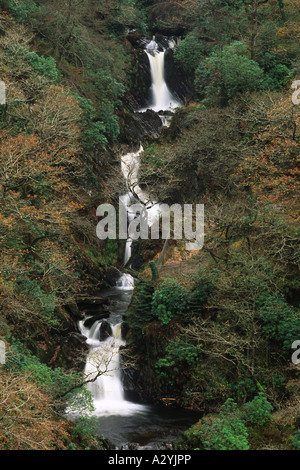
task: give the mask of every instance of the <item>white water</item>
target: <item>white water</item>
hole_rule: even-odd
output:
[[[181,105],[173,96],[168,87],[165,80],[165,50],[161,51],[158,50],[158,45],[154,38],[147,46],[145,51],[149,59],[152,82],[151,93],[152,91],[152,104],[146,109],[151,109],[157,112],[167,110],[173,110]],[[174,47],[173,43],[171,47]]]
[[[91,328],[84,327],[84,320],[79,322],[79,330],[87,339],[86,341],[90,348],[85,367],[84,374],[85,379],[89,380],[87,387],[91,392],[94,399],[95,414],[103,416],[118,415],[128,415],[146,411],[148,407],[125,400],[121,376],[121,365],[119,349],[125,344],[121,334],[121,317],[115,324],[111,324],[112,334],[104,341],[100,341],[101,320],[95,321]],[[148,215],[148,223],[150,227],[160,212],[160,205],[155,201],[150,201],[147,193],[142,190],[138,183],[138,177],[140,162],[140,156],[143,151],[142,144],[138,151],[123,155],[121,159],[121,170],[127,185],[128,192],[120,198],[121,203],[126,207],[129,221],[135,217],[136,213],[130,210],[130,206],[138,200],[144,204]],[[148,44],[146,52],[149,59],[151,71],[153,103],[149,108],[156,111],[165,110],[171,110],[180,105],[171,94],[164,79],[164,63],[165,51],[159,52],[157,43],[153,40]],[[121,293],[134,290],[134,281],[131,275],[124,273],[117,282],[115,289]],[[124,256],[124,265],[131,261],[132,249],[132,241],[129,237],[126,242]]]
[[[141,144],[139,150],[135,152],[130,152],[121,157],[121,170],[127,185],[128,192],[120,198],[121,202],[127,210],[129,222],[134,218],[135,213],[130,213],[130,206],[137,200],[144,204],[147,211],[148,223],[150,228],[161,212],[161,205],[156,201],[151,201],[148,194],[142,190],[138,183],[138,178],[140,162],[140,156],[144,150]],[[154,36],[152,40],[147,45],[145,51],[148,57],[150,66],[152,82],[151,90],[153,102],[147,109],[151,109],[157,112],[162,111],[172,111],[176,108],[182,105],[172,95],[165,81],[165,50],[160,51]],[[128,263],[131,257],[132,251],[132,241],[130,238],[126,241],[124,257],[124,266]],[[169,126],[171,117],[160,115],[163,126]],[[175,42],[170,39],[168,47],[175,48]],[[147,110],[143,109],[140,112]]]
[[[135,289],[134,288],[134,280],[132,276],[130,274],[124,273],[119,279],[116,284],[117,288],[121,290],[126,290],[126,291]]]
[[[112,336],[110,336],[104,341],[99,340],[100,321],[94,323],[90,329],[84,327],[81,321],[79,326],[81,331],[87,338],[90,349],[87,359],[84,371],[84,379],[89,381],[86,388],[92,393],[94,400],[95,415],[127,415],[146,410],[145,406],[127,401],[124,396],[124,392],[121,377],[121,368],[119,348],[125,344],[121,334],[121,323],[112,326]],[[123,278],[121,287],[125,288],[128,280],[127,288],[132,289],[132,280],[128,276]]]
[[[141,145],[137,152],[131,152],[121,157],[121,170],[127,185],[128,191],[126,194],[120,197],[120,201],[126,208],[128,215],[128,220],[131,221],[136,215],[135,211],[131,211],[130,208],[137,200],[145,206],[147,212],[149,228],[160,214],[160,204],[155,201],[151,201],[147,193],[141,189],[138,183],[138,172],[140,164],[140,156],[144,149]],[[128,263],[131,257],[132,251],[132,240],[128,238],[125,245],[124,262],[124,266]]]

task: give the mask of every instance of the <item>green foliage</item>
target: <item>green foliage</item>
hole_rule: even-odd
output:
[[[97,433],[98,423],[98,416],[81,416],[76,420],[76,424],[72,431],[72,439],[80,441],[87,445],[94,439]]]
[[[199,441],[201,448],[205,450],[249,450],[248,435],[247,428],[236,411],[237,406],[230,398],[223,406],[219,416],[217,417],[210,417],[201,421],[201,425],[198,432],[195,433]]]
[[[161,320],[162,324],[167,325],[176,315],[181,314],[185,311],[188,301],[188,297],[186,289],[182,286],[174,279],[165,279],[161,284],[159,288],[154,292],[152,300],[152,314]]]
[[[249,444],[248,439],[249,435],[247,426],[264,426],[270,419],[273,408],[261,391],[252,401],[247,403],[240,408],[232,398],[229,398],[224,402],[218,415],[208,415],[201,419],[197,426],[191,427],[191,433],[185,434],[190,440],[193,436],[193,444],[198,445],[201,449],[208,450],[249,450]]]
[[[117,240],[109,239],[109,237],[106,241],[105,246],[101,252],[101,262],[108,266],[114,265],[117,259],[118,253],[118,242]]]
[[[82,125],[83,129],[83,145],[87,150],[91,150],[98,146],[104,147],[108,142],[108,141],[105,135],[106,130],[105,126],[103,122],[99,120],[99,116],[91,100],[82,97],[78,95],[75,95],[83,112],[83,121]]]
[[[197,68],[195,74],[195,87],[198,94],[213,103],[218,97],[222,103],[226,103],[236,95],[242,93],[254,91],[262,87],[263,79],[263,71],[256,62],[250,59],[246,55],[246,46],[241,42],[237,42],[223,48],[223,50],[213,52],[209,58],[201,62]]]
[[[48,293],[43,290],[39,284],[38,280],[34,279],[29,279],[24,276],[24,278],[19,280],[16,291],[17,294],[22,294],[27,296],[29,302],[31,302],[37,313],[39,311],[40,321],[46,325],[54,327],[58,327],[60,323],[56,315],[55,311],[57,298],[55,292]]]
[[[199,360],[199,356],[201,345],[195,346],[189,343],[185,343],[182,339],[178,338],[173,340],[169,342],[166,348],[166,353],[164,357],[162,357],[156,362],[155,367],[156,372],[160,379],[162,379],[169,384],[173,384],[177,376],[182,374],[188,367],[189,370],[197,365]]]
[[[290,354],[292,344],[296,337],[298,339],[300,328],[300,311],[287,303],[282,293],[267,292],[267,293],[261,295],[257,302],[260,317],[263,322],[263,332],[272,340],[280,343],[284,352]]]
[[[290,82],[294,73],[295,73],[295,69],[289,65],[280,63],[280,58],[275,54],[269,53],[271,52],[266,52],[258,61],[260,66],[264,69],[265,74],[264,79],[264,88],[272,90],[279,90]]]
[[[79,378],[78,374],[67,373],[63,369],[59,368],[52,369],[42,362],[33,354],[27,349],[24,346],[19,340],[12,338],[10,349],[5,366],[9,370],[18,373],[30,373],[33,380],[53,397],[59,394],[61,394],[69,390]]]
[[[200,315],[203,309],[203,304],[205,303],[213,289],[213,284],[212,280],[209,275],[206,279],[201,277],[201,273],[196,279],[189,293],[188,298],[188,309],[190,313]]]
[[[29,16],[35,12],[38,8],[36,4],[33,0],[8,0],[7,3],[7,7],[9,12],[12,13],[17,20],[22,23],[26,21]]]
[[[143,343],[142,331],[144,327],[147,323],[155,318],[155,317],[152,313],[151,305],[154,288],[152,282],[147,281],[138,279],[136,283],[132,301],[127,311],[124,315],[124,321],[129,327],[134,336],[136,342],[142,345]]]
[[[255,393],[257,389],[257,385],[253,377],[248,377],[245,371],[243,371],[238,375],[242,377],[237,382],[233,382],[229,384],[229,389],[232,393],[230,394],[238,399],[245,399],[246,396],[253,396]]]
[[[27,51],[24,58],[28,61],[36,73],[43,75],[50,80],[54,82],[58,80],[59,76],[59,72],[56,66],[56,62],[54,58],[50,56],[48,57],[40,56],[34,52]]]
[[[292,435],[291,440],[293,444],[296,449],[296,450],[300,450],[300,429],[299,429]]]
[[[107,101],[102,103],[102,104],[97,110],[91,100],[75,94],[76,97],[80,106],[83,111],[83,120],[82,124],[83,130],[83,145],[85,149],[92,150],[99,146],[103,148],[108,144],[109,140],[115,140],[119,133],[118,117],[114,113],[114,109],[113,104]]]
[[[49,82],[56,83],[58,82],[61,76],[56,64],[56,60],[51,56],[46,56],[40,55],[22,44],[7,44],[6,47],[7,58],[9,61],[11,67],[15,69],[16,78],[18,78],[18,72],[23,73],[26,78],[30,78],[33,83],[36,76],[44,76]]]
[[[158,278],[158,271],[157,266],[155,262],[155,260],[154,262],[153,260],[149,262],[150,270],[151,268],[152,277],[152,281],[154,281],[155,282]]]
[[[120,98],[124,95],[127,77],[124,70],[129,67],[126,47],[121,39],[116,39],[110,35],[103,35],[102,31],[111,30],[110,20],[114,23],[122,24],[121,30],[126,28],[127,21],[134,15],[139,13],[132,1],[121,2],[114,0],[104,5],[92,5],[86,0],[82,2],[71,0],[71,2],[42,5],[34,18],[35,25],[40,33],[47,41],[47,54],[51,54],[56,60],[58,65],[63,71],[65,82],[69,80],[73,89],[79,91],[74,93],[84,113],[83,126],[84,130],[83,145],[86,150],[93,151],[97,148],[105,148],[109,142],[115,141],[119,134],[119,126],[117,112],[121,104]],[[95,28],[86,25],[95,24]],[[41,48],[46,48],[41,42]],[[103,20],[97,20],[103,16]]]
[[[139,2],[135,0],[112,0],[109,10],[106,5],[100,5],[99,10],[101,13],[103,8],[106,15],[106,26],[108,33],[112,34],[116,37],[123,36],[125,35],[128,28],[135,28],[139,33],[146,34],[146,29],[147,27],[145,22],[146,20],[145,11],[141,8],[139,8]]]
[[[98,109],[99,116],[102,120],[103,123],[105,127],[105,134],[110,141],[111,141],[115,140],[118,136],[120,132],[118,120],[118,116],[115,114],[114,105],[112,102],[108,102],[106,101],[99,106],[99,111]]]
[[[275,275],[276,256],[280,255],[289,277],[293,278],[285,252],[293,250],[293,240],[289,237],[272,251],[269,242],[264,240],[265,228],[271,240],[274,226],[259,224],[259,210],[236,204],[244,198],[233,183],[232,172],[249,151],[256,152],[255,146],[244,146],[257,127],[263,128],[268,107],[263,100],[261,109],[247,108],[252,92],[273,90],[277,92],[287,85],[294,73],[297,48],[292,44],[298,18],[292,2],[259,3],[258,18],[253,17],[252,2],[237,0],[202,0],[198,2],[165,2],[142,0],[110,0],[106,3],[75,0],[64,2],[39,2],[39,8],[33,0],[4,0],[0,5],[29,29],[34,23],[34,52],[26,48],[19,25],[9,33],[16,43],[6,41],[7,54],[1,61],[3,75],[14,85],[5,118],[11,127],[7,133],[27,133],[39,126],[34,114],[43,104],[39,99],[44,87],[64,77],[64,85],[70,84],[83,112],[82,126],[83,136],[78,147],[98,154],[119,137],[118,112],[122,106],[121,99],[128,88],[128,72],[131,68],[132,49],[125,37],[130,28],[146,33],[146,23],[152,15],[152,23],[167,28],[181,27],[187,33],[175,51],[175,59],[183,66],[190,84],[204,104],[192,103],[175,114],[170,128],[159,142],[148,146],[143,161],[147,181],[158,181],[159,190],[165,191],[159,199],[189,202],[205,194],[210,194],[208,209],[208,241],[207,248],[218,268],[218,276],[211,280],[212,265],[204,258],[204,271],[187,290],[173,279],[158,283],[157,273],[152,264],[153,280],[137,282],[132,303],[124,316],[143,366],[148,367],[142,378],[154,389],[157,382],[181,396],[190,394],[190,404],[197,406],[226,399],[229,395],[242,400],[254,398],[239,409],[234,400],[227,400],[218,416],[204,418],[199,432],[195,432],[196,444],[205,449],[248,449],[247,425],[260,428],[270,420],[272,407],[263,394],[256,395],[258,380],[272,392],[284,393],[284,358],[290,355],[292,341],[299,336],[300,324],[299,313],[283,295],[286,274]],[[58,245],[71,245],[72,256],[76,251],[75,244],[69,243],[75,232],[63,212],[64,230],[72,233],[69,239],[61,234],[51,219],[41,226],[30,217],[30,208],[39,209],[44,198],[51,209],[53,179],[47,179],[43,171],[31,181],[21,174],[24,201],[13,203],[12,220],[1,220],[2,236],[11,258],[2,266],[1,287],[7,300],[7,321],[19,326],[25,342],[42,356],[46,354],[34,339],[38,336],[49,340],[51,332],[59,326],[69,292],[67,287],[75,277],[62,265],[48,263],[50,255],[42,253],[42,240],[47,239],[50,227]],[[51,369],[14,341],[7,365],[12,372],[26,374],[53,399],[76,386],[81,378],[59,368]],[[93,238],[88,234],[77,243],[92,262],[107,266],[117,261],[117,241],[108,240],[101,254],[81,241]],[[85,416],[75,425],[74,438],[87,447],[96,427],[95,419]],[[70,408],[91,410],[91,397],[85,388],[68,395]],[[77,188],[70,198],[87,208],[85,196],[80,200],[81,186],[73,176],[72,181],[64,180],[56,192],[66,197],[73,182]],[[4,216],[8,209],[8,184],[13,193],[20,182],[7,176],[5,164],[3,171]],[[257,260],[257,250],[265,251],[272,261],[265,263]],[[220,203],[225,193],[230,195],[230,210]],[[11,165],[20,175],[20,161],[18,153]],[[23,211],[23,224],[15,224],[15,214]],[[291,439],[298,450],[300,438],[298,430]],[[286,126],[293,125],[293,117],[285,113]],[[278,139],[267,133],[276,151]],[[249,50],[245,45],[255,38],[255,45]],[[78,232],[82,233],[87,225],[79,223]],[[32,192],[35,198],[32,206],[28,201]],[[218,103],[230,105],[224,112]],[[16,266],[10,260],[19,255]],[[4,25],[1,38],[7,35]],[[54,243],[48,250],[56,252]],[[250,252],[248,261],[242,256]],[[77,448],[73,441],[68,448]],[[237,96],[246,93],[247,99]],[[295,143],[298,137],[295,124]],[[186,337],[180,332],[183,325]],[[215,107],[204,106],[215,102]],[[281,346],[286,356],[279,351]]]
[[[67,407],[68,412],[77,416],[79,412],[82,418],[88,420],[91,415],[95,409],[94,404],[93,397],[90,391],[84,386],[81,386],[71,391],[66,395]],[[76,385],[76,381],[68,384],[69,389],[68,387],[67,391],[70,390],[70,385]],[[64,388],[60,389],[64,391]]]
[[[254,425],[262,426],[270,420],[273,407],[266,398],[261,391],[257,396],[255,396],[251,402],[245,404],[243,408],[243,412],[242,416],[244,420],[247,424]]]
[[[41,390],[45,391],[55,402],[57,399],[57,405],[65,407],[67,404],[68,412],[78,413],[79,409],[82,416],[87,417],[94,411],[93,398],[90,392],[82,385],[82,379],[81,374],[71,371],[67,371],[61,367],[51,368],[46,364],[42,362],[33,354],[19,341],[12,338],[10,348],[4,368],[15,373],[29,375],[32,381],[36,383]]]
[[[98,93],[102,100],[101,104],[104,108],[104,112],[109,112],[105,108],[110,105],[114,105],[117,104],[117,100],[124,94],[125,90],[124,85],[118,80],[112,76],[110,70],[102,70],[100,69],[92,70],[89,65],[87,68],[90,80],[93,82]]]
[[[194,73],[198,66],[200,61],[203,57],[206,50],[204,42],[200,40],[198,36],[197,31],[192,31],[180,42],[174,54],[175,60],[186,66],[189,71]]]

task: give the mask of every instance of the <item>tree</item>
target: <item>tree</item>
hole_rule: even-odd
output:
[[[152,301],[152,314],[160,319],[163,324],[168,324],[176,315],[184,313],[187,307],[187,293],[185,288],[179,284],[176,280],[172,279],[165,279],[161,284],[158,289],[157,288],[153,294]]]
[[[256,62],[250,59],[245,55],[246,49],[244,43],[238,42],[225,47],[222,51],[212,53],[210,57],[201,63],[197,68],[195,74],[195,84],[196,90],[200,96],[204,96],[209,101],[213,101],[217,98],[220,98],[221,104],[225,104],[237,94],[254,91],[262,87],[263,71]]]
[[[261,5],[267,4],[269,0],[244,0],[245,9],[250,19],[250,32],[249,47],[251,60],[255,58],[257,42],[258,31],[259,23],[258,12]]]
[[[238,184],[245,188],[249,188],[259,202],[261,207],[270,208],[284,219],[291,222],[296,220],[298,216],[299,184],[298,180],[299,172],[297,161],[299,150],[299,130],[300,120],[299,107],[293,105],[290,97],[283,96],[278,98],[266,111],[266,124],[263,130],[255,135],[254,140],[255,145],[251,154],[242,161],[237,172]]]
[[[1,417],[0,422],[0,450],[66,450],[65,443],[69,436],[68,424],[62,419],[57,417],[51,409],[51,402],[48,396],[42,392],[30,379],[30,375],[16,375],[1,371],[0,400]]]
[[[248,435],[247,428],[241,419],[237,410],[237,405],[229,398],[222,407],[219,415],[215,417],[213,416],[209,416],[201,420],[199,430],[195,433],[200,442],[201,447],[205,450],[249,450]]]

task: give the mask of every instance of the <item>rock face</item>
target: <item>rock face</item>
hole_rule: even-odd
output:
[[[162,130],[162,122],[158,114],[150,109],[144,112],[133,112],[128,111],[124,117],[124,119],[120,118],[121,129],[120,140],[124,143],[128,144],[131,146],[135,145],[135,146],[139,145],[141,141],[144,143],[158,138]]]
[[[164,128],[161,119],[158,114],[162,114],[146,108],[152,104],[152,93],[151,89],[152,81],[149,59],[145,51],[146,46],[150,40],[135,34],[131,34],[126,37],[133,47],[132,69],[130,79],[131,87],[124,97],[123,100],[124,107],[119,116],[120,133],[119,140],[123,143],[132,146],[138,146],[142,141],[145,145],[159,138]],[[165,50],[165,69],[164,71],[166,84],[173,95],[178,101],[183,103],[190,98],[192,94],[187,84],[184,70],[174,61],[174,49],[168,44],[171,39],[175,45],[178,38],[170,38],[159,34],[154,37],[160,51]],[[140,112],[141,109],[148,111]]]
[[[96,314],[89,318],[84,321],[84,326],[87,328],[91,328],[92,325],[98,320],[104,319],[109,317],[109,312],[103,313],[104,312]]]
[[[144,133],[144,137],[149,136],[153,138],[157,138],[159,135],[162,128],[162,122],[159,116],[155,111],[148,109],[147,111],[140,113],[136,113],[135,116],[136,118],[139,122],[142,128]]]
[[[148,58],[143,48],[137,48],[134,52],[134,68],[132,72],[131,79],[132,84],[130,92],[131,95],[134,96],[134,111],[147,107],[151,101],[151,92],[150,90],[152,81],[151,76],[150,66]]]
[[[165,55],[165,80],[169,88],[173,95],[183,103],[189,99],[191,95],[191,91],[187,85],[184,72],[180,66],[175,62],[174,57],[174,49],[167,49]]]
[[[71,332],[66,336],[61,339],[60,344],[56,348],[52,356],[48,362],[51,367],[60,367],[63,365],[66,367],[74,369],[80,372],[84,369],[86,355],[88,351],[88,346],[86,342],[86,337],[77,332]]]
[[[101,324],[99,331],[99,337],[100,341],[104,341],[110,336],[112,336],[112,329],[110,323],[104,320]]]
[[[144,50],[147,40],[144,38],[134,36],[129,39],[135,50],[134,55],[134,61],[135,65],[134,74],[132,78],[133,85],[130,93],[134,96],[136,101],[135,110],[147,107],[151,101],[151,94],[150,89],[152,81],[149,61]],[[168,86],[173,95],[182,102],[183,102],[190,97],[192,93],[188,86],[185,73],[183,69],[174,59],[174,48],[169,46],[169,40],[173,40],[174,45],[177,41],[177,37],[171,35],[165,36],[159,33],[155,35],[155,40],[158,45],[158,50],[165,50],[165,79]]]

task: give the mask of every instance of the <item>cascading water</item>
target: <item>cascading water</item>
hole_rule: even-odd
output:
[[[135,217],[136,213],[130,209],[131,205],[135,203],[137,200],[143,204],[147,212],[149,226],[151,226],[160,213],[160,204],[155,201],[151,201],[147,193],[142,190],[138,184],[138,172],[140,161],[140,155],[143,151],[142,145],[137,152],[131,152],[121,157],[121,169],[129,191],[124,195],[120,197],[120,201],[126,208],[128,215],[128,220],[130,221]],[[131,257],[132,249],[132,240],[128,238],[125,245],[124,261],[124,265],[127,265]]]
[[[148,108],[153,110],[157,112],[162,111],[169,110],[173,110],[177,107],[181,105],[173,96],[169,89],[165,80],[165,55],[166,49],[160,51],[157,43],[154,38],[146,47],[145,51],[149,59],[152,82],[151,93],[152,91],[152,104]]]
[[[125,398],[121,377],[121,364],[119,351],[120,347],[125,345],[125,341],[122,339],[121,322],[115,324],[111,324],[106,321],[96,321],[91,328],[84,327],[84,320],[79,322],[79,327],[82,334],[87,337],[86,341],[90,348],[84,371],[84,378],[88,381],[87,388],[92,394],[94,400],[95,414],[100,415],[127,415],[136,412],[145,410],[144,406],[130,402]],[[115,288],[119,289],[129,290],[133,288],[132,281],[129,276],[122,278],[121,285]],[[101,329],[104,330],[101,335]]]
[[[124,273],[116,282],[115,286],[106,293],[100,293],[110,299],[109,312],[109,320],[95,320],[91,326],[85,326],[88,316],[79,322],[79,330],[86,338],[89,350],[84,371],[85,378],[89,381],[87,386],[94,399],[95,414],[99,417],[100,428],[99,433],[109,438],[115,445],[120,446],[130,441],[139,442],[137,449],[153,448],[156,441],[160,442],[163,435],[175,437],[182,430],[186,429],[187,423],[191,424],[195,421],[192,417],[177,411],[175,415],[164,409],[157,410],[153,407],[135,403],[126,399],[123,387],[122,378],[120,348],[126,344],[122,336],[122,316],[126,311],[130,303],[134,287],[134,280],[130,274]],[[130,211],[131,205],[137,201],[142,202],[147,210],[149,227],[160,213],[160,203],[151,201],[148,196],[140,187],[138,183],[138,176],[140,161],[140,156],[143,151],[142,144],[137,151],[123,155],[121,159],[121,170],[127,185],[128,192],[120,197],[120,201],[126,208],[129,222],[136,216],[135,211]],[[147,108],[156,111],[172,111],[181,104],[174,98],[169,90],[164,77],[164,68],[165,50],[160,51],[154,38],[147,44],[145,52],[149,59],[152,81],[152,91],[153,103]],[[125,245],[124,256],[124,266],[130,265],[132,254],[132,240],[128,238]],[[164,125],[168,125],[167,118],[160,115]],[[174,48],[174,43],[169,45]],[[151,444],[148,448],[149,439]]]
[[[87,337],[87,342],[91,348],[88,356],[84,373],[89,382],[88,387],[94,398],[96,412],[102,414],[108,413],[112,414],[116,413],[120,414],[141,411],[142,407],[125,400],[121,379],[119,347],[125,344],[121,337],[121,322],[111,326],[108,330],[108,337],[103,341],[99,340],[103,321],[98,321],[89,329],[84,327],[84,322],[80,322],[79,326],[81,333]],[[143,150],[141,145],[138,151],[129,153],[121,157],[121,169],[129,191],[119,199],[126,208],[129,221],[133,219],[136,214],[130,211],[131,204],[137,200],[143,203],[148,213],[149,227],[158,215],[160,210],[160,204],[150,201],[148,195],[138,186],[138,175],[140,160],[140,155]],[[160,52],[154,39],[147,45],[146,52],[149,58],[152,78],[153,103],[152,110],[166,110],[179,105],[170,92],[164,79],[164,59],[165,51]],[[134,286],[133,277],[124,273],[116,283],[116,289],[123,290],[132,290]],[[124,260],[124,266],[130,262],[132,251],[132,240],[128,238],[125,245]]]

